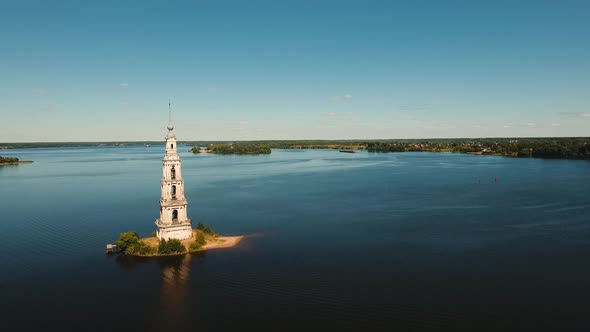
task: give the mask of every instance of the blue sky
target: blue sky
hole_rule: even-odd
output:
[[[0,1],[0,142],[64,141],[159,140],[165,135],[168,98],[172,98],[177,136],[184,140],[311,139],[536,136],[590,136],[590,1],[236,1],[92,1]]]

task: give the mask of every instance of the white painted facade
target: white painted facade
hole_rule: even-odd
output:
[[[163,168],[161,184],[160,213],[160,217],[155,221],[157,228],[156,235],[161,240],[177,239],[180,240],[187,239],[192,237],[192,228],[191,221],[187,215],[187,201],[184,195],[184,181],[182,177],[181,165],[181,161],[177,151],[177,146],[175,134],[173,132],[173,125],[170,120],[168,127],[168,133],[166,137],[166,152],[163,159]]]

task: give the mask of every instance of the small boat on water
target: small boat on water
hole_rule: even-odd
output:
[[[343,149],[338,151],[341,151],[339,152],[346,153],[355,153],[357,152],[351,149]]]

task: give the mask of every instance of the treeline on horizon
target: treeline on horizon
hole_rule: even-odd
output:
[[[371,152],[447,152],[518,157],[548,158],[559,159],[583,159],[590,160],[590,147],[587,143],[589,138],[487,138],[485,139],[415,139],[393,140],[357,141],[320,141],[316,140],[302,141],[272,141],[242,142],[230,144],[210,144],[209,149],[211,153],[230,154],[247,154],[270,153],[271,148],[284,149],[365,149]],[[206,146],[206,143],[197,144],[193,151],[198,150],[200,146]]]
[[[421,140],[409,142],[398,141],[394,142],[372,142],[367,144],[367,150],[371,152],[408,152],[415,151],[438,152],[450,152],[497,155],[513,157],[526,157],[543,158],[566,159],[590,159],[590,147],[587,143],[589,139],[585,138],[521,138],[519,139],[468,139],[462,140],[458,139],[446,140],[442,139],[432,140]]]
[[[191,151],[195,153],[202,147],[207,147],[211,153],[228,154],[268,154],[273,149],[346,149],[361,150],[365,149],[371,152],[410,152],[414,151],[435,152],[450,152],[498,155],[516,157],[528,157],[566,159],[590,159],[590,148],[587,144],[590,138],[586,137],[548,137],[546,138],[445,138],[423,139],[387,139],[365,140],[272,140],[250,141],[181,141],[178,145],[195,146]],[[163,141],[132,141],[130,142],[65,142],[57,143],[53,142],[31,143],[0,143],[0,148],[72,147],[144,145],[163,145]]]
[[[22,143],[16,142],[0,143],[0,149],[8,149],[31,148],[45,148],[68,147],[85,147],[108,146],[121,146],[136,145],[159,144],[163,145],[166,143],[162,141],[113,141],[109,142],[26,142]]]

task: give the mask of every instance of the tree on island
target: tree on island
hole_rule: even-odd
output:
[[[154,254],[155,250],[143,241],[139,240],[139,234],[135,232],[128,232],[124,233],[121,233],[119,240],[115,243],[119,249],[128,254],[132,254],[149,255]]]
[[[139,234],[135,232],[130,231],[130,232],[121,233],[118,241],[115,243],[120,250],[124,251],[131,246],[137,244],[139,241]]]
[[[1,157],[0,155],[0,163],[11,163],[18,162],[19,160],[18,158],[14,157]]]
[[[159,244],[158,253],[158,254],[165,255],[172,254],[185,253],[186,249],[182,243],[177,239],[171,239],[167,241],[165,239],[161,239]]]

